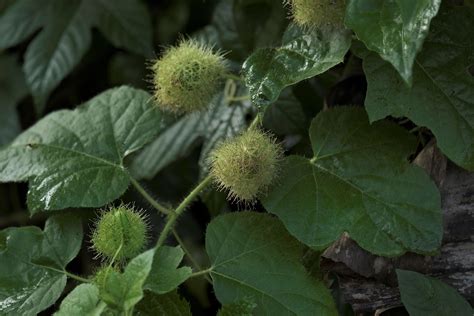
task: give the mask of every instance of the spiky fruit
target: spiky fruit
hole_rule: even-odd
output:
[[[226,71],[224,60],[221,54],[212,52],[212,49],[192,40],[187,40],[181,42],[178,46],[169,48],[160,59],[157,60],[151,67],[154,73],[153,80],[155,91],[154,95],[157,101],[159,107],[165,110],[180,113],[198,111],[206,108],[209,103],[218,90],[220,80]]]
[[[286,2],[290,5],[293,18],[295,22],[301,26],[310,27],[333,26],[343,26],[343,22],[345,13],[345,0],[287,0]]]
[[[211,175],[220,188],[228,190],[230,198],[237,198],[244,201],[252,201],[265,191],[274,181],[277,176],[279,164],[282,156],[282,149],[269,135],[257,129],[250,129],[239,136],[222,144],[212,153],[210,158],[211,164]]]
[[[110,275],[111,273],[120,272],[120,270],[114,266],[110,266],[106,265],[101,267],[97,270],[93,276],[92,280],[95,285],[100,289],[100,288],[104,287],[105,283],[107,279]]]
[[[102,215],[96,224],[92,236],[92,246],[99,255],[110,260],[115,257],[116,261],[132,258],[139,254],[145,247],[147,240],[147,235],[148,225],[146,219],[142,213],[127,205],[121,205],[117,207],[112,207]]]

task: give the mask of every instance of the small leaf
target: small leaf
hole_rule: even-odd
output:
[[[217,298],[223,305],[249,299],[255,302],[257,306],[254,311],[256,315],[337,315],[331,295],[322,282],[311,278],[307,273],[300,262],[302,251],[301,245],[289,235],[279,221],[269,215],[250,212],[242,212],[223,215],[216,218],[209,224],[206,234],[206,249],[212,262],[212,269],[210,273]]]
[[[82,224],[75,218],[65,215],[52,217],[46,222],[44,232],[36,227],[8,228],[0,231],[0,240],[5,241],[0,248],[0,304],[0,315],[35,315],[52,305],[60,296],[66,284],[67,277],[63,271],[68,263],[76,256],[80,249],[82,241]]]
[[[121,311],[130,311],[143,297],[143,286],[151,270],[155,249],[153,248],[141,254],[130,261],[125,269],[123,273],[121,273],[114,271],[110,271],[107,277],[104,281],[104,285],[100,290],[100,298],[112,308]]]
[[[94,285],[90,284],[81,284],[68,294],[68,295],[61,303],[59,311],[54,314],[54,316],[98,316],[102,314],[106,307],[106,304],[100,301],[99,292],[98,288]]]
[[[387,122],[379,122],[369,125],[365,112],[359,109],[343,107],[320,113],[311,123],[310,134],[314,155],[311,160],[293,155],[285,159],[281,178],[285,180],[276,185],[262,201],[267,210],[275,214],[282,220],[289,232],[301,241],[316,250],[323,249],[338,239],[343,232],[347,232],[363,248],[378,255],[395,256],[410,251],[421,253],[433,253],[440,245],[443,231],[439,192],[434,184],[422,169],[409,164],[406,159],[414,150],[414,139],[406,132],[395,124]]]
[[[247,58],[243,66],[243,71],[245,78],[245,82],[250,92],[252,101],[258,106],[266,106],[276,101],[283,88],[322,73],[343,61],[343,59],[351,44],[351,36],[349,31],[330,27],[323,29],[313,29],[302,28],[294,24],[290,24],[283,37],[281,47],[259,49]]]
[[[53,90],[79,62],[91,44],[91,29],[96,25],[113,44],[119,47],[125,47],[132,51],[149,56],[151,51],[151,23],[147,10],[136,0],[122,0],[118,1],[106,0],[91,1],[87,0],[71,0],[66,2],[59,0],[17,0],[0,18],[0,34],[8,34],[0,39],[0,49],[7,48],[18,44],[29,37],[39,28],[44,27],[27,48],[24,67],[27,82],[34,97],[38,112],[43,112],[48,96]]]
[[[177,291],[173,291],[163,295],[159,295],[146,291],[143,299],[136,305],[135,312],[136,316],[153,316],[157,315],[164,316],[192,316],[189,304],[185,299],[181,298]]]
[[[31,180],[28,195],[28,203],[31,211],[62,209],[69,207],[99,207],[119,197],[129,186],[129,175],[123,164],[123,158],[135,151],[154,138],[161,128],[161,116],[157,109],[150,101],[150,95],[143,91],[125,87],[108,90],[73,111],[65,110],[55,112],[47,116],[23,133],[8,147],[0,153],[0,182]]]
[[[401,295],[401,300],[411,316],[429,316],[433,315],[440,316],[473,316],[473,310],[470,305],[455,289],[436,279],[428,277],[416,272],[396,269]]]
[[[452,160],[463,168],[474,171],[474,78],[469,72],[469,67],[473,65],[474,55],[474,37],[469,35],[470,32],[462,32],[458,30],[474,30],[474,10],[466,7],[462,7],[450,10],[441,10],[439,15],[432,22],[430,34],[424,43],[423,50],[416,59],[413,71],[413,85],[410,90],[399,78],[390,65],[384,62],[374,54],[369,54],[364,57],[363,67],[368,80],[368,89],[365,101],[365,106],[372,122],[390,115],[398,117],[407,117],[420,126],[427,126],[436,137],[439,148]]]
[[[177,268],[182,260],[184,255],[183,251],[179,246],[175,247],[162,246],[156,251],[153,259],[153,263],[151,271],[145,283],[144,288],[158,294],[163,294],[171,291],[177,288],[182,283],[188,279],[192,272],[192,269],[188,267]]]
[[[354,30],[359,39],[364,42],[369,49],[376,52],[385,60],[392,64],[406,82],[411,84],[412,80],[412,69],[416,55],[421,49],[424,40],[428,33],[431,19],[435,17],[441,4],[441,0],[420,0],[416,1],[396,0],[377,1],[371,0],[350,0],[347,6],[345,22],[347,26]]]

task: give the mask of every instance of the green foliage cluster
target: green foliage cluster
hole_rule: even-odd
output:
[[[334,296],[338,289],[319,266],[321,254],[344,234],[373,255],[396,258],[408,252],[429,256],[437,255],[442,245],[443,219],[439,189],[427,172],[413,163],[414,157],[433,142],[447,158],[460,167],[474,172],[474,8],[469,1],[431,0],[365,0],[327,1],[219,0],[203,3],[190,0],[175,0],[166,4],[133,0],[19,0],[0,2],[0,200],[0,261],[0,315],[171,315],[211,314],[226,315],[337,315],[343,310]],[[410,315],[473,315],[472,307],[455,289],[433,278],[412,271],[396,270],[402,303]],[[100,213],[89,234],[82,227],[99,208]],[[14,190],[12,202],[3,202],[4,191]],[[152,61],[152,50],[159,47],[168,46]],[[2,221],[19,216],[21,225]],[[144,211],[138,211],[125,202],[143,205]],[[23,186],[16,182],[29,182],[24,202]],[[205,310],[215,298],[221,305]],[[88,262],[86,269],[77,269],[78,262]],[[170,247],[172,235],[178,245]],[[147,74],[146,61],[153,63]],[[185,41],[178,33],[190,35]]]

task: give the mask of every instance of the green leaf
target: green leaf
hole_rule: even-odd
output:
[[[309,124],[301,104],[294,95],[290,88],[283,90],[277,101],[266,108],[263,120],[264,127],[269,129],[276,134],[280,135],[297,134],[305,133]]]
[[[257,305],[255,315],[338,315],[330,294],[321,281],[311,278],[307,273],[300,262],[302,251],[301,245],[289,235],[279,221],[269,215],[250,212],[241,212],[223,215],[216,218],[209,224],[206,234],[206,249],[211,260],[212,268],[210,273],[217,298],[223,305],[249,299],[254,301]]]
[[[0,32],[8,35],[0,40],[0,49],[8,48],[17,44],[29,37],[39,28],[43,28],[31,43],[26,51],[24,69],[27,82],[34,97],[38,112],[43,112],[48,96],[52,91],[80,61],[82,57],[89,48],[91,41],[91,29],[97,26],[112,43],[119,47],[125,47],[134,52],[149,56],[151,51],[151,21],[146,9],[137,1],[120,0],[122,1],[104,0],[93,1],[83,0],[71,0],[66,2],[61,0],[17,0],[0,18]]]
[[[242,69],[245,77],[245,82],[250,92],[252,100],[257,106],[266,106],[276,101],[283,88],[322,73],[343,61],[343,59],[351,44],[351,35],[349,31],[337,28],[313,29],[302,28],[294,24],[290,24],[283,37],[281,47],[260,49],[253,53],[245,62]]]
[[[161,116],[156,107],[150,102],[151,96],[146,92],[127,87],[122,87],[109,90],[97,96],[75,110],[62,110],[48,115],[22,134],[8,147],[0,153],[0,181],[4,182],[29,180],[28,203],[31,211],[61,209],[69,207],[99,207],[119,197],[129,186],[129,175],[123,163],[124,157],[137,150],[154,138],[160,129]]]
[[[431,253],[437,250],[440,245],[443,231],[439,192],[434,184],[422,169],[409,164],[406,159],[415,149],[414,139],[405,131],[393,123],[383,121],[369,125],[365,112],[361,109],[344,107],[320,113],[311,123],[310,134],[314,156],[311,160],[296,156],[291,156],[285,160],[281,177],[286,180],[275,186],[263,200],[265,208],[279,217],[291,234],[307,245],[317,250],[323,249],[339,238],[344,231],[363,248],[375,254],[387,256],[396,256],[408,251],[420,253]]]
[[[184,255],[183,251],[180,246],[174,247],[163,246],[157,249],[153,259],[153,263],[151,271],[145,283],[144,288],[158,294],[163,294],[171,291],[177,288],[182,283],[187,280],[192,273],[192,269],[188,267],[177,268],[182,260]]]
[[[57,216],[49,218],[43,232],[37,227],[8,228],[0,231],[0,286],[0,315],[35,315],[52,305],[60,296],[66,284],[67,277],[64,271],[67,264],[76,256],[80,249],[82,241],[82,226],[80,221],[70,216]]]
[[[256,308],[256,304],[252,302],[247,300],[246,300],[241,301],[236,303],[226,304],[218,311],[217,316],[253,316],[253,312]]]
[[[416,272],[396,269],[401,295],[401,300],[411,316],[429,316],[433,315],[440,316],[473,316],[473,310],[468,302],[453,288],[438,280]]]
[[[431,19],[437,15],[441,0],[420,0],[416,1],[408,0],[388,0],[384,1],[372,0],[350,0],[347,6],[345,22],[347,26],[354,30],[359,39],[371,50],[378,53],[383,59],[391,63],[399,73],[405,82],[411,84],[412,80],[412,69],[416,55],[421,49],[424,40],[428,33]]]
[[[61,303],[59,311],[54,314],[54,316],[99,316],[106,309],[106,304],[100,301],[99,293],[99,289],[95,285],[91,284],[81,284],[68,294],[68,295]]]
[[[410,90],[400,79],[390,65],[384,62],[374,54],[369,54],[364,57],[363,67],[367,77],[368,88],[365,105],[371,121],[377,120],[390,115],[398,117],[406,116],[419,126],[427,126],[436,136],[438,147],[452,160],[457,164],[474,172],[474,77],[470,74],[468,68],[473,65],[474,55],[474,39],[469,32],[463,32],[459,30],[474,30],[474,10],[464,7],[449,11],[441,10],[439,16],[433,20],[431,27],[431,33],[425,41],[423,50],[417,57],[413,71],[413,85]]]
[[[136,316],[153,316],[157,315],[164,316],[192,316],[189,304],[185,299],[181,298],[179,294],[175,291],[173,291],[163,295],[159,295],[146,291],[143,299],[136,305],[135,312]]]
[[[16,58],[10,55],[0,55],[0,137],[0,147],[12,141],[20,132],[21,128],[18,115],[16,109],[16,103],[26,96],[27,92],[27,89],[21,69],[17,64]]]
[[[116,271],[110,271],[107,277],[104,281],[104,286],[100,288],[100,298],[112,308],[121,311],[130,311],[143,297],[143,286],[151,270],[155,249],[153,248],[141,254],[130,261],[122,274]]]

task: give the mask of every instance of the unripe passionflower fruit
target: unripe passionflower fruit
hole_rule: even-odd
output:
[[[155,91],[154,95],[160,108],[177,113],[183,113],[196,111],[205,109],[218,89],[219,83],[226,71],[224,60],[221,54],[213,52],[211,48],[205,46],[193,40],[186,40],[181,42],[178,46],[169,48],[160,59],[157,60],[152,66]]]
[[[108,265],[100,267],[93,276],[92,280],[95,285],[100,289],[103,288],[107,279],[110,275],[111,274],[115,272],[119,273],[120,271],[117,267],[113,266],[109,266]]]
[[[211,175],[220,188],[228,190],[230,198],[237,198],[244,201],[252,201],[265,191],[273,182],[277,176],[279,164],[282,156],[282,149],[270,136],[257,129],[249,129],[241,135],[220,145],[211,155],[210,159],[211,165]]]
[[[102,214],[96,225],[92,235],[92,247],[99,255],[110,260],[115,256],[116,260],[120,261],[134,257],[140,253],[145,247],[147,240],[147,236],[148,224],[145,217],[142,213],[127,205],[121,205],[117,207],[111,207],[109,210]]]
[[[298,25],[308,27],[335,26],[343,26],[343,22],[345,13],[345,0],[285,0],[290,5],[293,19]]]

